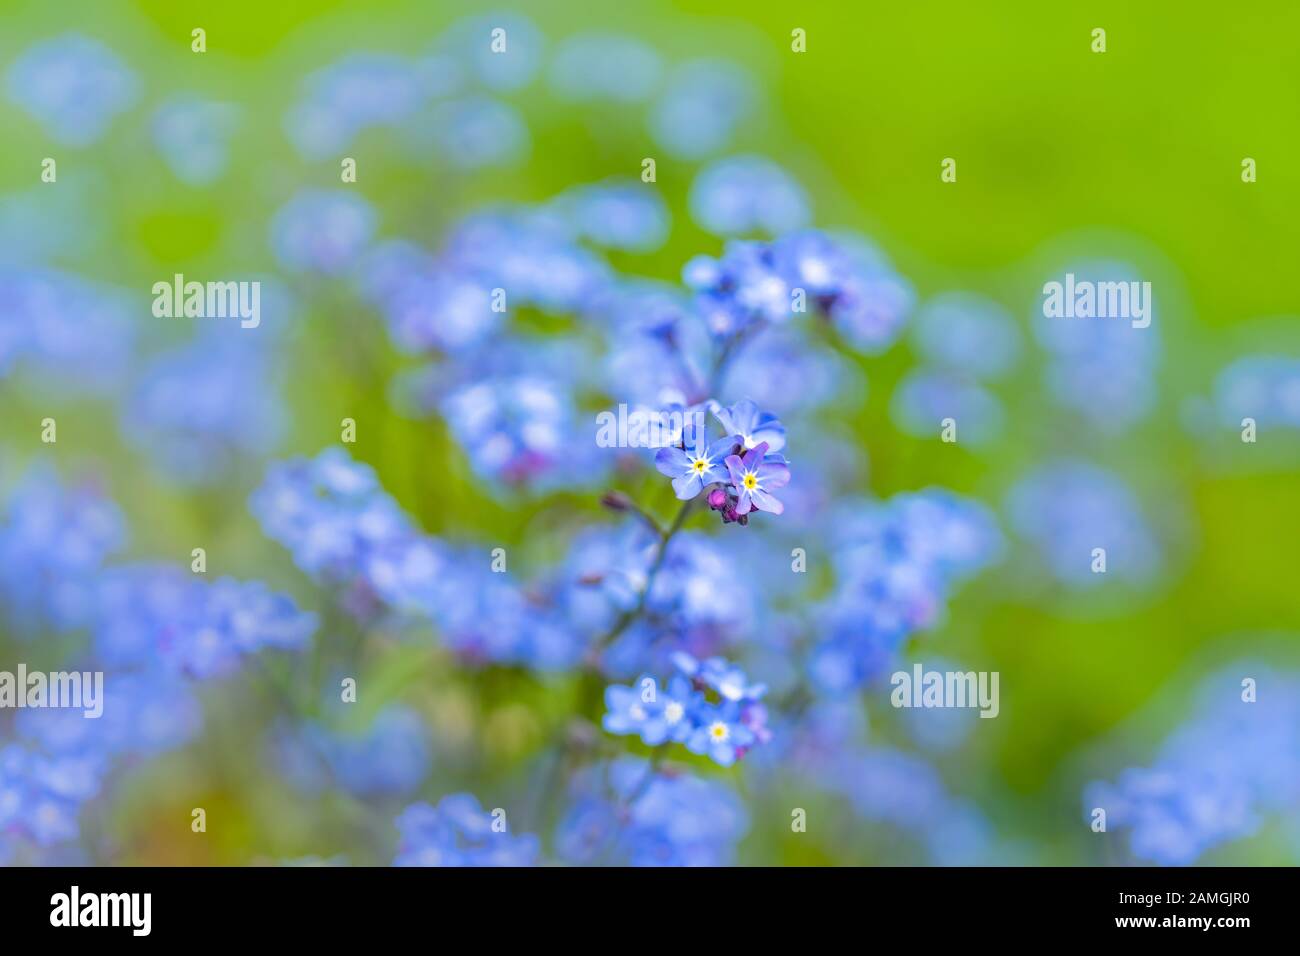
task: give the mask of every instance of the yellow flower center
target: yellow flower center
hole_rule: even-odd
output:
[[[698,458],[693,460],[692,467],[695,472],[702,475],[708,468],[709,464],[706,458]]]
[[[710,725],[709,732],[712,738],[719,742],[724,741],[728,738],[728,731],[727,726],[720,721]]]
[[[747,473],[743,479],[743,484],[746,489],[753,490],[758,487],[758,482],[755,473]]]

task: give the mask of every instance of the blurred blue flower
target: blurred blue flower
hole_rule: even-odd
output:
[[[991,512],[983,505],[935,488],[920,492],[897,495],[885,502],[865,503],[845,502],[830,518],[831,549],[837,584],[829,601],[820,610],[819,638],[809,658],[809,675],[815,686],[832,695],[855,689],[889,670],[904,642],[917,632],[934,626],[942,616],[949,593],[958,583],[999,559],[1004,544]]]
[[[751,74],[733,62],[714,59],[699,59],[676,65],[670,72],[665,90],[653,106],[648,127],[656,142],[674,158],[697,160],[726,148],[731,144],[740,125],[754,113],[758,100],[757,84]]]
[[[746,394],[764,408],[781,409],[783,416],[824,407],[831,401],[849,406],[860,404],[865,394],[864,379],[857,365],[840,350],[812,341],[805,331],[787,326],[771,326],[758,332],[733,351],[730,361],[724,369],[716,392],[720,394]]]
[[[353,53],[307,76],[304,85],[304,94],[285,117],[285,127],[292,142],[304,157],[317,160],[334,157],[349,145],[358,133],[375,126],[395,126],[408,120],[423,104],[427,90],[419,67],[411,61],[391,54]]]
[[[84,626],[94,611],[96,580],[106,558],[124,547],[127,537],[124,519],[118,506],[95,483],[66,484],[48,463],[33,465],[8,494],[0,522],[0,609],[16,636],[31,636],[47,628],[59,632]]]
[[[440,260],[443,267],[463,276],[474,276],[485,285],[505,289],[509,309],[528,305],[552,313],[577,312],[609,281],[608,268],[598,256],[577,244],[568,226],[553,213],[525,208],[504,208],[472,215],[460,221],[448,236]]]
[[[224,173],[229,159],[229,140],[239,121],[239,109],[231,104],[208,100],[192,95],[178,95],[168,100],[153,113],[152,132],[155,144],[177,178],[190,185],[201,186],[212,183]]]
[[[352,733],[332,730],[316,723],[308,723],[296,728],[282,730],[275,742],[276,759],[290,769],[290,779],[301,788],[313,792],[335,786],[361,797],[406,796],[414,792],[428,775],[431,764],[431,749],[426,728],[418,713],[399,705],[389,705],[379,712],[361,733]]]
[[[351,266],[370,243],[376,227],[376,215],[371,205],[357,194],[343,190],[305,188],[300,190],[275,213],[270,226],[270,241],[275,256],[284,267],[295,272],[316,272],[336,276]]]
[[[1155,373],[1160,357],[1159,315],[1154,302],[1148,303],[1150,327],[1136,328],[1127,318],[1054,318],[1044,315],[1041,305],[1035,311],[1033,325],[1040,345],[1047,351],[1049,360],[1044,374],[1047,387],[1055,402],[1077,413],[1085,422],[1103,432],[1121,432],[1147,417],[1154,406],[1156,395]],[[1139,280],[1132,266],[1109,262],[1088,262],[1070,267],[1078,281],[1126,283]]]
[[[772,413],[760,410],[756,402],[750,399],[743,399],[728,408],[716,402],[711,403],[710,409],[721,425],[725,434],[739,436],[744,449],[752,449],[760,443],[765,443],[771,453],[779,452],[785,447],[786,429]]]
[[[344,449],[336,446],[324,450],[313,459],[298,458],[274,464],[250,499],[250,507],[266,534],[290,550],[298,567],[324,583],[345,584],[364,574],[370,556],[388,544],[411,537],[413,528],[394,500],[383,491],[371,466],[353,461]]]
[[[465,170],[516,165],[528,155],[530,140],[527,126],[514,107],[488,96],[473,95],[434,104],[427,112],[403,127],[403,132],[418,150],[430,149],[456,169]]]
[[[765,694],[766,688],[761,684],[751,684],[741,668],[720,657],[713,657],[700,661],[684,651],[673,654],[674,665],[686,676],[712,690],[728,702],[757,701]]]
[[[607,338],[602,384],[607,392],[634,404],[654,406],[673,404],[694,405],[705,400],[705,373],[709,360],[710,342],[708,333],[692,311],[690,301],[673,287],[646,282],[624,283],[602,290],[590,298],[585,315]]]
[[[702,228],[717,235],[732,236],[760,232],[775,236],[803,227],[809,219],[808,199],[804,191],[793,178],[774,162],[757,156],[744,155],[715,161],[698,174],[691,187],[689,201],[692,216]]]
[[[891,417],[903,432],[918,438],[933,438],[941,436],[943,419],[951,418],[956,424],[956,438],[959,443],[979,447],[997,439],[1004,429],[1005,414],[999,400],[979,384],[948,372],[924,369],[913,369],[899,383],[890,402]]]
[[[629,757],[585,770],[572,780],[573,803],[556,830],[555,843],[560,858],[577,865],[686,866],[723,866],[733,861],[736,845],[748,829],[749,820],[738,797],[724,785],[683,773],[658,771],[645,760]]]
[[[128,371],[137,339],[137,328],[132,316],[142,311],[132,296],[119,289],[53,270],[0,268],[0,299],[6,306],[0,313],[0,377],[13,365],[28,374],[27,392],[39,395],[48,390],[59,396],[109,393],[120,387]]]
[[[587,32],[570,36],[561,42],[552,60],[548,75],[550,88],[560,98],[569,102],[581,103],[604,100],[620,104],[628,104],[646,101],[658,86],[663,70],[661,58],[654,48],[630,35],[601,32]]]
[[[517,12],[494,11],[463,18],[454,24],[441,35],[435,45],[435,52],[452,58],[459,62],[471,76],[490,88],[500,90],[516,90],[530,83],[541,66],[545,39],[533,21]]]
[[[486,479],[498,479],[510,484],[526,484],[560,471],[565,479],[587,484],[598,481],[601,475],[593,470],[584,474],[574,466],[580,461],[592,462],[594,455],[594,440],[583,460],[573,442],[575,413],[570,397],[556,381],[527,375],[486,380],[454,390],[441,404],[442,413],[461,448],[466,452],[476,473]]]
[[[771,243],[731,240],[720,259],[699,255],[684,266],[683,279],[697,293],[696,308],[710,331],[722,339],[766,322],[784,323],[799,311],[823,315],[830,320],[854,348],[870,354],[884,349],[898,336],[912,304],[912,291],[876,253],[855,236],[837,240],[817,232],[794,232]]]
[[[111,568],[98,581],[93,627],[96,651],[104,661],[117,666],[150,666],[161,664],[176,673],[199,679],[227,676],[235,671],[246,657],[266,649],[303,650],[317,627],[314,614],[301,612],[289,597],[275,593],[262,583],[221,578],[211,583],[177,566],[162,564],[136,564]]]
[[[1118,581],[1130,589],[1148,586],[1159,574],[1163,561],[1161,544],[1143,514],[1139,500],[1119,476],[1084,461],[1065,459],[1042,464],[1018,481],[1007,494],[1005,506],[1011,526],[1019,536],[1032,544],[1040,561],[1059,582],[1076,589],[1090,589]],[[1093,573],[1094,550],[1105,549],[1106,573]]]
[[[1241,660],[1203,680],[1187,721],[1165,741],[1151,766],[1124,770],[1114,784],[1095,782],[1084,793],[1084,812],[1090,824],[1094,808],[1104,809],[1108,828],[1127,830],[1133,855],[1163,865],[1189,865],[1215,846],[1254,834],[1269,817],[1293,818],[1300,808],[1300,675]],[[1243,686],[1245,676],[1255,681],[1257,698],[1245,701]]]
[[[913,333],[918,352],[931,364],[951,372],[960,372],[982,381],[999,379],[1014,367],[1022,352],[1022,337],[1019,329],[1007,311],[992,300],[972,293],[950,292],[928,299],[918,310],[913,323]]]
[[[666,205],[654,187],[634,180],[615,178],[603,182],[570,188],[554,200],[555,209],[570,223],[577,234],[596,245],[607,248],[635,252],[650,252],[662,247],[668,236],[670,219]]]
[[[507,830],[505,814],[486,813],[473,795],[462,793],[444,797],[436,808],[424,802],[409,805],[396,820],[400,840],[394,866],[530,866],[539,862],[540,844],[535,835],[514,836]]]
[[[118,114],[129,108],[137,100],[139,83],[136,77],[111,50],[95,39],[73,32],[33,44],[15,60],[8,71],[6,87],[10,99],[40,123],[50,137],[63,144],[79,147],[88,146],[102,137]]]
[[[241,328],[199,335],[193,342],[154,358],[140,371],[132,393],[125,400],[121,414],[123,434],[130,443],[150,453],[150,459],[176,480],[199,485],[222,482],[239,461],[269,453],[285,428],[285,412],[280,395],[276,356]]]
[[[434,350],[450,353],[460,353],[484,343],[498,330],[505,316],[492,308],[492,289],[483,281],[462,271],[442,267],[435,258],[411,243],[391,241],[376,246],[364,259],[360,269],[363,294],[382,311],[392,339],[401,348],[414,354]]]
[[[1215,378],[1212,397],[1215,423],[1238,430],[1244,418],[1253,418],[1259,427],[1300,429],[1300,359],[1279,355],[1256,354],[1239,357],[1223,368]]]

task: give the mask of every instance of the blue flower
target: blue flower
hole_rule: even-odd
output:
[[[1164,865],[1189,865],[1213,847],[1256,833],[1269,820],[1293,818],[1300,807],[1300,673],[1278,670],[1255,661],[1237,661],[1204,679],[1189,710],[1189,718],[1164,741],[1149,767],[1131,767],[1121,772],[1115,783],[1095,782],[1084,791],[1084,811],[1090,822],[1096,808],[1106,811],[1108,828],[1127,831],[1134,855]],[[1257,700],[1243,701],[1242,675],[1252,675],[1258,689]]]
[[[711,404],[711,408],[726,434],[740,436],[744,449],[752,449],[760,443],[765,443],[770,453],[780,452],[785,446],[786,435],[785,428],[771,412],[760,412],[757,404],[748,398],[728,407],[724,407],[715,402]]]
[[[633,36],[614,33],[588,32],[568,37],[561,43],[552,60],[548,76],[550,88],[567,102],[588,102],[604,100],[620,104],[638,103],[649,98],[660,81],[662,70],[661,57],[651,46]]]
[[[765,694],[767,688],[761,684],[750,684],[743,670],[721,657],[711,657],[701,662],[686,652],[677,652],[672,657],[673,664],[684,674],[716,692],[728,702],[757,701]]]
[[[721,866],[732,862],[737,844],[748,828],[749,821],[738,796],[723,784],[684,773],[656,771],[645,759],[622,758],[611,763],[585,769],[573,779],[573,802],[557,828],[555,842],[558,855],[568,862],[580,865],[606,864],[640,866]]]
[[[668,237],[670,217],[664,201],[653,188],[634,180],[613,179],[603,182],[570,189],[554,200],[555,207],[572,225],[576,232],[594,244],[607,248],[639,252],[649,252],[661,247]]]
[[[931,363],[951,372],[961,372],[980,380],[994,380],[1002,377],[1013,368],[1022,350],[1021,334],[1014,320],[1001,306],[991,300],[971,293],[951,292],[927,300],[918,311],[912,330],[919,353]]]
[[[683,159],[699,159],[725,148],[732,140],[738,128],[753,112],[758,99],[755,81],[751,74],[736,64],[727,60],[700,59],[678,65],[671,72],[664,92],[652,108],[649,123],[651,135],[671,156]]]
[[[721,705],[703,707],[695,715],[695,726],[690,737],[685,741],[686,747],[693,753],[706,755],[723,767],[730,766],[755,742],[755,735],[741,720],[741,709],[739,704],[728,701]]]
[[[725,480],[723,461],[739,442],[738,436],[730,435],[708,443],[705,429],[691,426],[684,434],[685,448],[670,447],[660,449],[655,457],[656,466],[660,473],[673,478],[672,485],[677,498],[681,500],[689,500],[697,496],[708,483]]]
[[[314,272],[330,275],[339,274],[353,265],[372,239],[376,224],[375,212],[369,203],[355,193],[339,189],[301,189],[275,213],[270,226],[270,240],[273,251],[282,265],[295,272]]]
[[[571,395],[557,381],[534,375],[520,375],[481,380],[450,392],[441,403],[441,411],[476,472],[483,478],[499,479],[513,485],[529,485],[563,476],[565,481],[590,484],[600,480],[600,471],[594,464],[596,453],[594,442],[589,448],[577,448],[572,440],[575,427]]]
[[[999,559],[1004,543],[991,512],[983,505],[934,488],[921,492],[901,494],[885,502],[848,502],[831,515],[831,547],[837,580],[833,597],[818,611],[820,637],[809,657],[809,672],[814,684],[832,695],[855,689],[889,669],[906,639],[936,623],[942,614],[950,591],[961,581]]]
[[[790,479],[789,467],[782,456],[767,454],[768,447],[766,442],[761,442],[741,456],[734,454],[727,456],[725,460],[734,496],[734,513],[742,518],[754,510],[778,515],[784,512],[784,505],[770,493],[787,485]]]
[[[808,217],[808,203],[804,191],[782,168],[770,161],[757,156],[738,156],[717,161],[700,172],[692,185],[689,200],[692,216],[701,227],[717,235],[729,236],[760,232],[779,235],[804,226]]]
[[[1274,427],[1300,430],[1300,359],[1284,355],[1254,354],[1235,359],[1220,371],[1214,381],[1212,400],[1215,424],[1238,431],[1244,418],[1253,418],[1261,428]]]
[[[189,94],[171,98],[154,112],[152,123],[152,132],[155,144],[173,173],[185,183],[198,186],[208,185],[218,179],[226,169],[229,156],[229,140],[238,123],[239,109],[231,104],[207,100]]]
[[[643,675],[630,687],[612,685],[606,689],[605,698],[607,711],[601,722],[605,730],[616,735],[637,734],[647,745],[656,746],[668,741],[684,742],[693,731],[694,714],[703,699],[684,678],[674,677],[665,691],[657,687],[652,678]]]
[[[426,802],[409,805],[395,821],[401,837],[394,866],[530,866],[538,862],[539,842],[534,835],[512,836],[505,827],[505,815],[485,813],[472,795],[463,793],[445,796],[435,809]]]
[[[91,282],[66,273],[36,268],[10,269],[0,265],[0,301],[5,301],[5,310],[0,315],[0,375],[10,363],[31,374],[32,381],[58,387],[60,395],[97,395],[116,392],[126,379],[139,345],[134,316],[140,306],[131,295],[113,286]]]
[[[650,677],[642,675],[631,687],[612,685],[605,690],[606,712],[602,724],[608,732],[621,735],[636,734],[648,745],[657,746],[668,741],[682,743],[692,752],[707,755],[722,766],[730,766],[757,743],[767,743],[771,736],[766,725],[766,711],[759,702],[766,689],[763,685],[751,685],[742,670],[721,658],[711,658],[701,663],[687,653],[672,654],[672,661],[685,676],[675,676],[664,692]],[[719,700],[714,704],[704,694],[706,688]]]
[[[1020,479],[1007,494],[1006,508],[1012,528],[1033,546],[1042,563],[1055,579],[1073,589],[1095,589],[1110,583],[1134,589],[1146,588],[1159,577],[1164,552],[1133,491],[1116,474],[1082,461],[1065,459],[1041,465]],[[1105,548],[1107,567],[1106,574],[1092,572],[1095,548]]]
[[[458,20],[438,38],[434,46],[436,53],[451,57],[463,66],[466,71],[490,88],[501,90],[516,90],[530,83],[540,67],[546,38],[529,17],[513,12],[495,12],[488,14],[478,14]],[[503,47],[496,46],[497,37],[493,32],[498,29],[503,31]]]
[[[309,75],[304,82],[305,94],[286,116],[285,127],[290,139],[304,157],[317,160],[334,156],[347,147],[358,133],[373,126],[395,126],[409,119],[426,99],[418,64],[396,55],[364,53],[347,55],[334,63]]]
[[[475,95],[436,104],[421,118],[403,128],[404,133],[416,147],[430,146],[450,165],[463,170],[514,166],[526,157],[530,147],[528,128],[514,107],[491,97]]]
[[[48,627],[60,632],[85,625],[93,615],[95,582],[105,559],[122,548],[128,538],[121,510],[94,483],[67,486],[47,463],[31,467],[11,494],[0,519],[0,599],[17,635],[27,635]]]
[[[140,372],[138,380],[123,404],[121,415],[125,435],[132,444],[152,453],[152,458],[171,478],[193,485],[212,485],[227,480],[231,469],[243,461],[269,452],[283,433],[286,423],[274,353],[236,328],[202,334],[191,343],[152,359]]]
[[[443,267],[438,260],[410,243],[394,241],[380,244],[365,257],[360,271],[363,294],[382,311],[392,340],[403,350],[417,354],[434,350],[460,355],[481,345],[497,332],[505,317],[504,313],[492,309],[492,288],[483,281],[460,271]]]
[[[131,106],[138,97],[139,81],[115,54],[98,41],[78,33],[68,33],[33,45],[18,57],[9,69],[6,86],[9,98],[41,123],[52,138],[67,145],[82,147],[90,145],[102,137],[116,116]]]
[[[1154,373],[1160,357],[1159,317],[1151,303],[1150,327],[1136,329],[1128,319],[1068,319],[1045,316],[1041,301],[1037,301],[1032,323],[1037,339],[1048,355],[1044,378],[1049,394],[1059,405],[1076,413],[1084,422],[1103,433],[1121,433],[1147,417],[1155,406],[1156,388]],[[1131,265],[1101,261],[1075,264],[1068,269],[1082,282],[1137,282],[1138,273]]]
[[[914,369],[899,382],[891,402],[891,416],[902,431],[919,438],[935,438],[941,436],[944,419],[951,418],[956,423],[958,440],[975,448],[995,440],[1004,429],[1005,413],[997,398],[977,383],[963,379],[948,372]]]
[[[275,752],[279,762],[292,768],[291,780],[302,789],[318,792],[332,784],[359,796],[408,795],[416,790],[428,775],[431,764],[431,749],[426,728],[418,712],[398,705],[389,705],[379,712],[361,733],[336,731],[311,722],[293,730],[284,729],[276,742]]]

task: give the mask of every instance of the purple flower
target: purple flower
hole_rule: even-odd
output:
[[[758,443],[766,443],[771,452],[779,452],[785,445],[785,428],[773,414],[760,411],[756,403],[749,399],[745,399],[727,408],[713,402],[712,411],[727,433],[740,436],[745,449],[753,449]]]
[[[692,451],[674,447],[660,449],[656,456],[656,466],[661,473],[673,478],[672,484],[678,500],[689,500],[698,495],[706,484],[724,479],[721,462],[739,443],[739,436],[730,435],[707,445],[705,429],[693,427],[687,430],[684,439]]]
[[[735,510],[738,515],[746,515],[752,510],[759,510],[780,515],[784,510],[783,504],[769,493],[789,483],[790,476],[788,466],[781,455],[768,455],[768,442],[761,442],[742,457],[733,454],[724,459],[737,497]]]

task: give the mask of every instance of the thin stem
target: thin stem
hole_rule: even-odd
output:
[[[666,558],[667,547],[672,538],[683,526],[698,499],[698,496],[683,503],[672,523],[667,529],[661,531],[654,558],[647,573],[645,582],[639,593],[636,603],[632,608],[622,614],[611,628],[594,643],[592,650],[593,663],[599,652],[607,647],[644,613],[655,579]]]
[[[726,340],[719,351],[712,368],[709,378],[709,392],[712,393],[719,385],[726,366],[746,340],[753,337],[768,324],[762,320],[756,320],[735,333]]]

